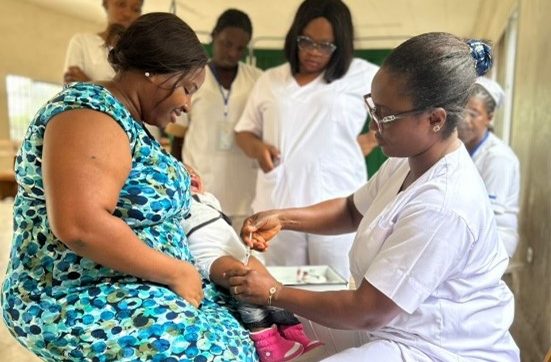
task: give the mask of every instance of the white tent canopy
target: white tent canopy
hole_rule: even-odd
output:
[[[344,0],[351,10],[354,21],[358,48],[392,48],[411,36],[430,31],[447,31],[463,37],[475,37],[497,41],[501,35],[513,10],[514,0]],[[219,14],[226,9],[231,7],[246,11],[252,19],[254,31],[254,46],[261,48],[281,48],[283,38],[289,27],[295,12],[301,1],[296,0],[174,0],[176,13],[196,30],[204,43],[209,41],[209,34]],[[105,15],[100,0],[24,0],[45,8],[101,24],[105,22]],[[144,0],[144,13],[159,11],[171,11],[173,0]]]

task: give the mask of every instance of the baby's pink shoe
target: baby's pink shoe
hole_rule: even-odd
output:
[[[285,339],[279,334],[277,327],[274,325],[268,329],[257,332],[252,332],[250,336],[254,343],[261,362],[271,362],[290,361],[301,355],[304,349],[301,343]]]
[[[304,332],[303,325],[299,323],[299,324],[288,326],[279,326],[279,330],[283,337],[287,340],[299,342],[303,347],[304,349],[303,353],[306,353],[325,344],[318,340],[311,340]]]

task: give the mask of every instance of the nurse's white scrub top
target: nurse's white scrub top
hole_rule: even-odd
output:
[[[293,77],[289,63],[268,70],[260,77],[252,92],[242,116],[235,128],[236,132],[248,131],[258,136],[266,143],[277,147],[281,153],[279,165],[266,174],[259,168],[253,207],[254,212],[272,208],[304,206],[332,198],[349,195],[364,183],[367,178],[364,158],[356,139],[368,117],[362,96],[370,92],[372,79],[379,67],[360,59],[354,59],[347,72],[343,77],[328,84],[323,80],[323,74],[308,84],[300,86]]]
[[[107,59],[109,50],[105,45],[105,41],[97,34],[89,33],[77,33],[70,40],[66,55],[64,72],[71,66],[79,66],[89,78],[94,81],[106,80],[110,80],[114,77],[115,73]]]
[[[416,360],[407,356],[408,347],[420,351],[432,359],[442,361],[519,361],[519,351],[508,331],[514,317],[514,304],[513,295],[501,279],[509,260],[505,248],[499,240],[493,214],[484,185],[465,147],[461,145],[457,150],[447,155],[431,168],[404,191],[399,190],[409,170],[408,159],[393,158],[384,163],[376,175],[354,195],[355,206],[363,215],[350,255],[351,274],[358,286],[364,278],[398,305],[403,311],[385,327],[369,332],[370,338],[376,340],[388,340],[407,346],[404,350],[404,361]]]
[[[499,234],[504,244],[509,256],[512,257],[516,249],[518,242],[518,234],[517,230],[519,205],[518,205],[520,186],[520,173],[519,160],[509,146],[508,146],[492,133],[488,132],[486,137],[482,143],[475,149],[471,156],[485,184],[496,220]]]
[[[192,97],[192,103],[191,112],[177,122],[183,124],[190,123],[185,138],[183,152],[183,160],[195,169],[202,178],[206,190],[218,198],[225,213],[231,216],[251,214],[251,204],[254,196],[257,167],[255,161],[247,157],[240,148],[235,145],[233,130],[242,113],[250,93],[256,81],[262,73],[258,68],[239,62],[238,71],[229,91],[221,88],[210,68],[206,66],[206,74],[204,83]],[[227,104],[225,109],[225,99]]]

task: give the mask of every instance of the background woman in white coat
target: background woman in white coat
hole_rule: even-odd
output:
[[[519,205],[520,176],[519,161],[511,148],[490,131],[491,124],[496,110],[503,102],[504,94],[503,90],[498,83],[490,79],[481,77],[477,79],[470,96],[465,119],[458,128],[460,138],[465,144],[485,184],[495,216],[500,236],[510,257],[514,255],[518,241],[518,234],[517,230]]]
[[[364,183],[367,177],[363,154],[356,140],[367,117],[361,96],[369,92],[371,81],[377,67],[363,60],[353,58],[353,28],[350,11],[341,0],[306,0],[300,5],[285,41],[285,55],[288,62],[265,72],[255,86],[243,115],[235,129],[237,143],[249,157],[256,159],[260,167],[253,206],[255,212],[272,208],[303,206],[340,196],[348,195]],[[285,231],[278,236],[279,241],[266,253],[266,265],[286,265],[329,264],[345,277],[349,275],[347,257],[354,234],[328,237],[309,233]]]
[[[102,4],[105,10],[107,18],[107,26],[101,33],[77,33],[70,40],[66,55],[65,64],[64,83],[106,80],[112,79],[115,73],[107,58],[110,49],[113,45],[109,36],[121,26],[126,28],[140,16],[142,11],[143,0],[103,0]]]
[[[205,81],[203,85],[193,97],[191,111],[178,120],[178,124],[168,126],[172,128],[190,124],[184,138],[174,137],[171,154],[182,160],[182,142],[183,144],[183,161],[195,169],[201,177],[206,189],[218,198],[224,212],[231,218],[236,230],[240,230],[245,217],[250,215],[256,177],[256,169],[254,163],[235,145],[233,129],[242,113],[252,87],[261,74],[260,70],[241,61],[252,36],[252,24],[247,14],[237,9],[228,9],[220,15],[212,32],[212,58],[208,64]]]
[[[114,77],[115,72],[108,60],[108,54],[110,49],[114,47],[117,40],[125,29],[137,19],[142,13],[143,0],[103,0],[102,4],[105,10],[107,18],[107,26],[101,33],[77,33],[71,39],[68,46],[65,62],[65,72],[63,77],[64,83],[98,81],[110,80]],[[146,124],[146,127],[152,136],[160,142],[162,137],[160,129],[152,125]]]
[[[478,41],[466,41],[445,33],[428,33],[413,38],[402,44],[390,54],[373,80],[372,93],[365,96],[380,147],[389,158],[370,181],[350,196],[331,200],[308,207],[268,211],[254,215],[246,221],[241,234],[245,241],[258,249],[264,249],[268,240],[281,229],[324,234],[358,231],[350,255],[350,266],[357,290],[314,292],[282,286],[269,274],[240,267],[228,274],[232,292],[239,299],[258,304],[271,304],[299,314],[315,322],[338,329],[356,329],[366,340],[363,346],[343,351],[327,361],[519,361],[519,352],[508,330],[513,320],[514,306],[512,293],[501,279],[509,260],[505,249],[499,239],[493,214],[483,182],[467,151],[457,136],[456,126],[463,116],[468,95],[477,75],[485,74],[490,65],[490,47]]]

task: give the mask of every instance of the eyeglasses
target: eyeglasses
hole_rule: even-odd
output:
[[[412,110],[398,113],[382,117],[377,114],[377,108],[371,96],[371,92],[370,94],[364,95],[364,100],[367,107],[368,112],[371,118],[376,124],[380,133],[382,130],[382,125],[388,123],[393,122],[400,119],[406,118],[413,115],[418,114],[425,112],[429,110],[429,108],[427,108],[416,110]]]
[[[310,37],[301,35],[297,37],[297,41],[298,47],[302,50],[311,51],[317,49],[321,53],[325,55],[330,55],[336,50],[337,46],[330,42],[317,42],[311,39]]]

